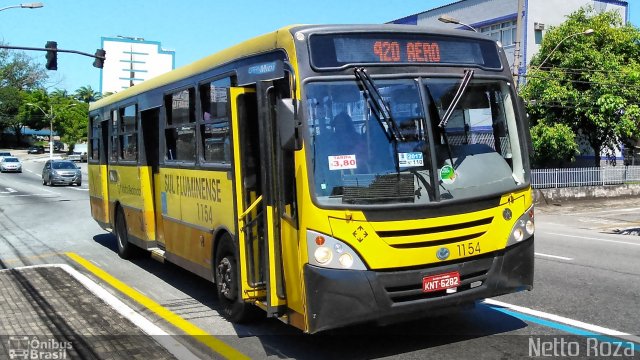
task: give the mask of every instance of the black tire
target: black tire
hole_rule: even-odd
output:
[[[79,187],[82,185],[82,182],[80,181],[75,184]]]
[[[229,235],[224,235],[220,240],[221,242],[217,249],[215,256],[215,264],[214,273],[218,298],[222,307],[223,315],[230,321],[234,323],[244,323],[255,319],[259,313],[259,309],[255,306],[243,301],[240,294],[240,289],[239,268],[237,262],[237,251]]]
[[[133,255],[134,250],[133,245],[128,242],[128,236],[125,217],[122,208],[118,207],[116,211],[116,218],[115,231],[118,254],[122,259],[130,259]]]
[[[46,186],[46,182],[43,177],[42,181],[42,185],[45,186]]]

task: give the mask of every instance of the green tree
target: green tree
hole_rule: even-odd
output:
[[[14,87],[20,90],[29,90],[42,87],[48,78],[47,74],[44,68],[23,52],[6,51],[0,51],[0,87]]]
[[[98,92],[92,89],[91,86],[87,85],[88,86],[83,86],[76,90],[76,91],[74,95],[77,100],[87,103],[93,102],[98,100],[101,98],[101,94]]]
[[[17,144],[20,144],[21,140],[21,123],[18,116],[22,103],[21,91],[14,87],[0,87],[0,127],[2,131],[7,128],[13,129],[16,135]]]
[[[566,22],[550,30],[545,36],[540,51],[534,58],[521,94],[529,103],[528,109],[533,125],[543,122],[550,126],[554,124],[565,124],[577,135],[583,136],[594,150],[596,167],[600,165],[601,153],[613,154],[620,144],[633,141],[640,123],[638,100],[640,96],[640,30],[632,25],[624,25],[618,13],[613,11],[598,13],[588,6],[570,15]],[[590,36],[574,35],[585,31],[592,28],[595,32]],[[565,132],[552,131],[557,137]],[[553,137],[545,136],[546,141],[552,141]],[[562,139],[555,138],[556,143],[563,143]],[[554,147],[547,144],[548,149]]]
[[[21,140],[21,131],[24,124],[24,118],[21,116],[23,95],[25,91],[41,88],[47,79],[47,75],[45,70],[31,58],[24,53],[11,51],[4,49],[0,49],[0,104],[2,104],[0,111],[0,133],[3,133],[6,128],[12,129],[15,133],[18,144]]]
[[[542,121],[531,128],[531,134],[533,145],[535,150],[533,160],[533,165],[538,168],[559,167],[568,162],[575,160],[575,156],[579,153],[574,133],[567,125],[558,123],[549,125]]]

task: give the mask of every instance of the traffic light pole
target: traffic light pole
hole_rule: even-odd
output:
[[[19,50],[42,51],[51,51],[69,53],[74,53],[104,61],[106,59],[105,54],[103,49],[98,49],[95,54],[91,54],[75,50],[68,50],[56,48],[57,49],[47,48],[42,48],[26,47],[16,46],[0,45],[0,49],[12,49]]]

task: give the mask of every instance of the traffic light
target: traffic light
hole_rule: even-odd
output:
[[[47,50],[46,55],[46,66],[45,66],[47,70],[57,70],[57,42],[53,41],[48,41],[45,46]]]
[[[95,60],[93,64],[94,67],[99,68],[103,68],[106,52],[105,50],[101,49],[97,49],[95,53]]]

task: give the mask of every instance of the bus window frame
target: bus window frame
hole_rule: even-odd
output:
[[[118,125],[118,121],[119,115],[118,108],[115,104],[113,108],[109,108],[109,127],[108,162],[111,164],[119,164],[118,148],[119,150]]]
[[[197,144],[198,131],[197,120],[199,108],[199,97],[197,84],[189,83],[189,84],[162,92],[162,98],[161,123],[160,142],[162,150],[161,162],[164,166],[184,168],[194,168],[198,163],[198,142]],[[167,156],[168,149],[166,131],[169,129],[176,129],[183,126],[193,127],[194,131],[194,137],[196,141],[194,148],[194,153],[193,160],[187,160],[169,159]],[[193,89],[194,96],[193,111],[193,121],[189,120],[187,123],[173,124],[169,124],[169,120],[172,116],[171,111],[173,111],[172,103],[174,95],[185,90],[190,91],[188,90]],[[191,95],[189,95],[189,108],[191,108]],[[188,110],[191,114],[191,109]]]
[[[140,118],[139,111],[139,107],[138,102],[135,101],[127,103],[118,106],[116,111],[118,115],[118,132],[117,137],[118,141],[118,145],[117,149],[118,153],[118,163],[125,164],[137,164],[140,158],[140,149],[139,145],[140,141],[139,136]],[[121,137],[129,135],[135,135],[136,147],[135,159],[125,159],[122,147],[122,141]],[[134,131],[124,131],[124,124],[123,115],[125,110],[131,106],[135,107]]]
[[[236,86],[237,80],[235,72],[228,72],[198,82],[197,87],[197,111],[196,118],[197,138],[196,140],[198,148],[197,155],[197,159],[200,166],[213,169],[227,170],[231,168],[234,161],[233,151],[232,114],[231,101],[228,99],[226,108],[229,131],[228,135],[230,150],[229,158],[227,163],[216,161],[205,160],[204,135],[200,127],[209,124],[214,124],[214,120],[204,120],[204,107],[201,88],[205,86],[209,86],[213,83],[221,80],[228,79],[229,81],[228,87],[225,88],[228,94],[228,88]]]
[[[104,120],[103,115],[99,112],[94,112],[91,114],[89,114],[89,131],[88,135],[91,152],[90,156],[88,156],[88,162],[95,163],[99,163],[100,161],[101,147],[103,146],[101,138],[101,125]],[[96,150],[94,149],[93,142],[98,140],[97,157],[96,159]],[[99,129],[97,136],[95,136],[94,129]],[[97,122],[96,119],[100,119]]]

